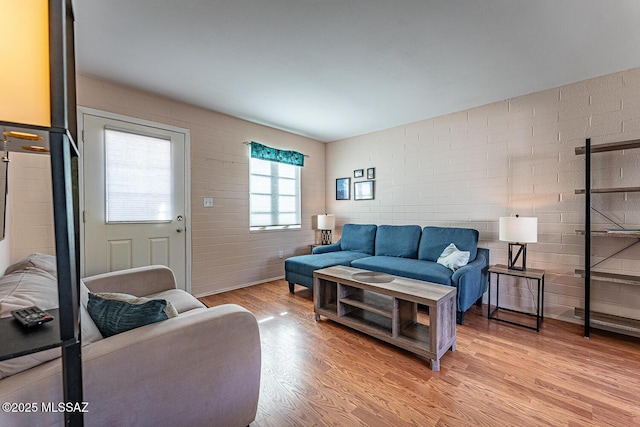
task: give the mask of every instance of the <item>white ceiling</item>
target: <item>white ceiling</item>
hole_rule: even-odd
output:
[[[77,68],[80,72],[326,142],[400,125],[622,70],[640,66],[640,0],[178,0],[75,0]]]

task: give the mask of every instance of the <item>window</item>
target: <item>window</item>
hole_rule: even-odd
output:
[[[301,221],[300,196],[300,167],[281,163],[254,158],[250,158],[250,229],[287,228],[300,228]]]
[[[105,129],[106,189],[106,223],[131,222],[162,222],[171,221],[173,214],[171,210],[173,195],[172,190],[171,145],[170,140],[111,129]]]

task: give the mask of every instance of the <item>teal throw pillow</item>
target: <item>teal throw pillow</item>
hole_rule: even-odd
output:
[[[168,301],[163,299],[152,299],[117,293],[90,293],[87,306],[89,314],[101,333],[105,338],[122,332],[177,316],[176,308]]]

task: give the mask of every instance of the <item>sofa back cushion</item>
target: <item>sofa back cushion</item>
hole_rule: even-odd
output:
[[[372,255],[374,254],[375,246],[374,248],[377,225],[365,224],[344,224],[340,241],[340,246],[342,251],[352,251],[366,253]]]
[[[28,267],[0,277],[0,317],[11,317],[11,311],[20,309],[35,305],[44,310],[58,308],[58,288],[56,277],[45,271],[34,267]]]
[[[57,274],[56,257],[52,255],[40,253],[33,253],[6,268],[4,275],[8,275],[16,271],[24,269],[28,267],[34,267],[47,272],[57,278]]]
[[[466,251],[470,252],[469,263],[475,259],[477,252],[478,238],[479,234],[477,230],[465,228],[442,227],[427,226],[423,230],[418,252],[418,259],[432,261],[436,262],[444,250],[448,246],[452,243],[461,251]]]
[[[418,248],[421,236],[421,228],[416,225],[404,225],[400,226],[382,225],[377,228],[375,244],[375,256],[389,256],[416,259],[418,254]]]

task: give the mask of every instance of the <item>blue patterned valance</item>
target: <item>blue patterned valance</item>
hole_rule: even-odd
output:
[[[253,141],[251,143],[251,157],[263,160],[272,161],[297,166],[304,166],[304,154],[295,151],[281,150],[272,148]]]

